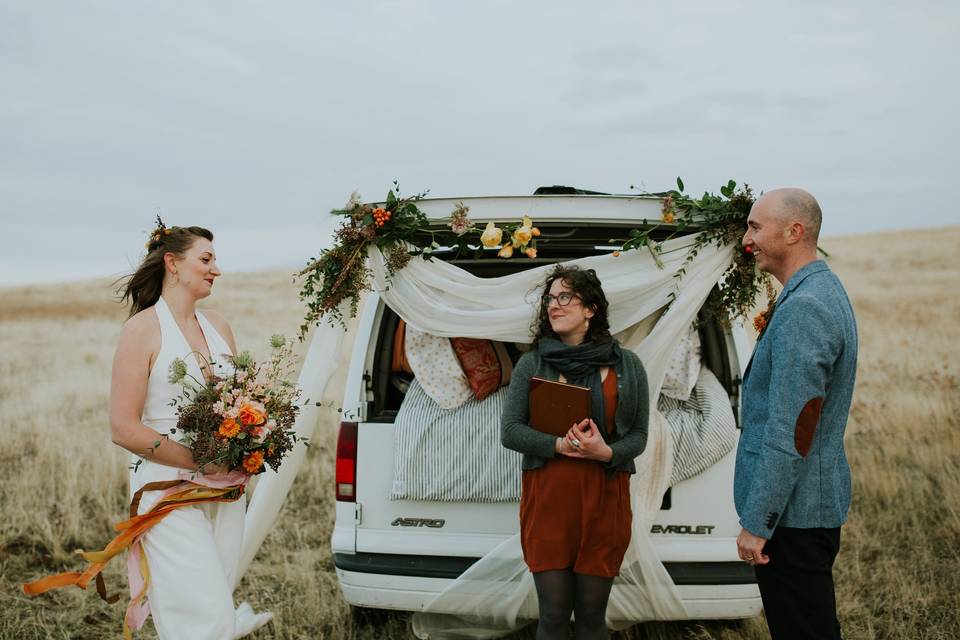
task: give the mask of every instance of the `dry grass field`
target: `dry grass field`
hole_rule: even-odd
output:
[[[840,616],[846,638],[956,639],[960,632],[960,228],[826,239],[831,265],[844,281],[857,311],[861,340],[859,377],[847,435],[848,450],[854,474],[854,503],[836,567]],[[35,598],[22,596],[20,582],[82,565],[72,550],[100,548],[125,512],[128,455],[110,443],[106,404],[112,353],[124,312],[111,298],[110,282],[0,289],[0,596],[0,640],[119,638],[123,606],[103,604],[92,590],[64,590]],[[253,638],[412,638],[405,614],[358,624],[340,596],[329,550],[333,513],[332,484],[336,413],[331,409],[317,429],[309,456],[279,520],[236,595],[276,614],[275,620]],[[270,333],[294,334],[302,311],[288,273],[224,275],[209,303],[230,318],[241,346],[263,356]],[[624,638],[689,639],[768,638],[762,619],[735,623],[669,623],[641,625],[619,635]],[[105,572],[110,591],[126,590],[119,561]],[[340,385],[333,385],[325,399],[339,403]],[[149,622],[140,637],[155,638]],[[515,637],[533,638],[529,627]]]

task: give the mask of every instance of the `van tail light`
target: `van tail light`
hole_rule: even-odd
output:
[[[336,488],[336,501],[356,502],[356,466],[357,456],[358,422],[341,422],[337,440],[335,478]]]

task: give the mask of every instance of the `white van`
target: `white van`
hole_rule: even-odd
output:
[[[397,316],[373,291],[367,298],[357,325],[357,337],[346,384],[336,458],[336,520],[330,544],[343,597],[354,607],[418,611],[478,559],[519,530],[518,502],[462,502],[393,500],[394,422],[404,395],[389,379]],[[761,603],[753,569],[738,559],[735,540],[740,530],[732,499],[735,448],[707,470],[670,488],[651,532],[654,548],[677,586],[690,619],[724,619],[753,617],[761,612]],[[544,264],[607,253],[627,239],[629,230],[661,219],[661,199],[654,197],[617,196],[553,187],[538,190],[534,196],[424,199],[418,205],[438,228],[445,225],[457,201],[469,206],[472,221],[516,222],[522,214],[530,215],[541,232],[539,258],[456,259],[441,250],[434,254],[478,275],[492,277]],[[741,378],[752,348],[746,333],[736,322],[728,329],[713,321],[700,328],[703,365],[709,368],[726,389],[739,429],[739,394]]]

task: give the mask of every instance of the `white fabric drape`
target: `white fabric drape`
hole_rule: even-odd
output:
[[[244,527],[244,536],[239,565],[235,580],[234,589],[238,585],[260,546],[273,526],[296,476],[306,456],[306,445],[298,442],[276,473],[269,468],[259,476],[247,509]],[[302,399],[311,401],[302,408],[293,428],[298,437],[311,438],[322,409],[316,405],[323,397],[328,383],[340,360],[340,353],[346,333],[343,328],[323,323],[316,328],[297,383],[303,391]]]
[[[611,333],[618,334],[662,311],[673,292],[677,295],[669,309],[659,317],[649,334],[639,344],[623,341],[640,356],[648,374],[651,414],[647,448],[637,460],[638,473],[630,479],[634,518],[632,539],[607,610],[608,623],[616,627],[643,620],[684,618],[684,609],[674,584],[653,551],[649,533],[670,478],[673,454],[664,418],[654,410],[669,357],[711,290],[732,262],[733,247],[703,247],[680,280],[674,276],[685,260],[693,235],[664,242],[660,269],[648,251],[629,251],[617,257],[609,254],[571,261],[583,268],[594,268],[610,303]],[[409,265],[388,279],[384,258],[373,246],[369,255],[376,290],[390,307],[412,327],[440,336],[485,338],[529,343],[541,285],[552,265],[543,266],[496,278],[480,278],[444,261],[413,259]],[[421,638],[492,637],[509,631],[536,617],[536,601],[532,578],[523,563],[518,533],[484,556],[429,605],[426,612],[414,615],[414,630]],[[303,458],[303,447],[299,447],[278,473],[268,472],[261,478],[248,508],[240,574],[245,570],[273,523]],[[300,377],[300,385],[311,399],[322,397],[342,345],[342,330],[323,323],[316,331]],[[307,407],[294,426],[299,435],[310,436],[318,416],[314,407]]]

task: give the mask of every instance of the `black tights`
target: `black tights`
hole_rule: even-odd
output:
[[[605,619],[606,608],[613,579],[574,573],[571,568],[534,573],[534,579],[539,603],[539,621],[535,640],[546,640],[567,639],[569,632],[569,624],[571,611],[574,615],[574,639],[579,640],[607,639]]]

